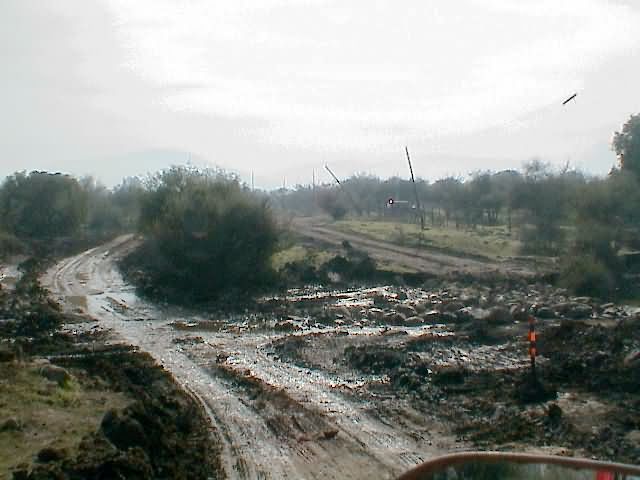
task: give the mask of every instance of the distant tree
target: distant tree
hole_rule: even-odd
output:
[[[620,160],[620,166],[622,171],[627,172],[633,172],[635,175],[640,176],[640,114],[636,114],[631,116],[627,122],[622,126],[622,130],[613,134],[612,147]]]
[[[524,165],[524,181],[514,193],[513,203],[515,207],[525,212],[524,223],[521,227],[521,238],[524,250],[529,253],[550,254],[558,253],[564,245],[564,233],[561,227],[562,220],[566,218],[568,194],[563,177],[553,172],[549,165],[536,159]]]
[[[127,177],[122,182],[112,190],[111,201],[117,212],[121,228],[124,230],[136,229],[140,218],[140,212],[143,199],[146,191],[143,183],[141,179],[137,177]]]
[[[77,232],[86,221],[87,209],[87,195],[77,180],[67,175],[33,171],[28,176],[25,172],[16,173],[6,178],[0,189],[0,222],[5,230],[20,238],[29,239],[48,239],[56,237],[72,235]]]
[[[335,220],[339,220],[344,218],[348,211],[346,204],[336,189],[326,189],[320,193],[318,200],[319,206]]]

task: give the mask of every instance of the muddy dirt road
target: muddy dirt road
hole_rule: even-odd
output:
[[[124,282],[115,264],[116,258],[136,244],[132,236],[123,236],[107,244],[62,261],[43,275],[42,282],[67,310],[87,315],[95,321],[76,328],[110,328],[122,339],[153,355],[190,392],[204,405],[222,441],[222,463],[228,478],[250,479],[265,478],[392,478],[425,459],[463,446],[437,419],[418,414],[406,415],[410,408],[402,414],[403,422],[398,422],[397,412],[387,414],[374,409],[368,402],[349,394],[359,388],[359,379],[334,372],[308,368],[282,359],[273,353],[273,344],[287,334],[270,328],[249,328],[250,318],[212,318],[175,308],[159,307],[139,299],[131,286]],[[337,325],[322,328],[322,333],[358,336],[388,334],[387,328]],[[425,326],[417,326],[412,329],[414,334],[424,332]],[[304,334],[314,334],[314,328],[309,328]]]
[[[311,218],[297,218],[291,223],[294,231],[304,237],[335,246],[340,246],[345,239],[355,248],[365,251],[373,258],[383,264],[391,263],[409,271],[426,273],[437,276],[445,276],[456,273],[463,273],[468,276],[475,277],[496,273],[518,277],[530,278],[536,275],[535,269],[523,263],[509,262],[500,262],[454,255],[434,250],[420,249],[404,247],[359,235],[342,232],[332,228],[330,224]]]

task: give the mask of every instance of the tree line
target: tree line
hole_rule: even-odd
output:
[[[430,182],[419,178],[416,187],[421,209],[415,208],[414,184],[398,177],[387,179],[361,174],[345,179],[340,187],[329,185],[307,186],[256,193],[234,176],[219,170],[199,170],[189,167],[176,167],[142,178],[129,178],[110,190],[91,177],[79,178],[51,172],[18,172],[6,178],[0,186],[0,256],[16,252],[27,247],[45,251],[63,242],[83,241],[95,243],[123,232],[144,233],[147,275],[162,283],[185,285],[192,296],[202,298],[232,286],[240,291],[269,281],[268,259],[277,245],[278,232],[273,212],[314,215],[323,209],[337,219],[349,215],[382,219],[389,210],[388,199],[407,201],[409,219],[423,215],[427,226],[473,229],[480,225],[502,226],[522,240],[524,253],[559,256],[563,259],[561,274],[563,281],[576,291],[610,295],[628,288],[627,253],[640,249],[638,237],[640,196],[640,115],[633,115],[613,137],[612,147],[620,162],[605,178],[591,177],[568,167],[556,169],[539,160],[528,162],[521,171],[477,171],[467,179],[449,177]]]
[[[310,215],[325,212],[337,220],[349,216],[382,219],[389,216],[393,205],[389,205],[389,199],[408,201],[404,220],[417,222],[422,215],[427,226],[473,229],[479,226],[501,226],[521,241],[523,254],[555,256],[561,258],[560,281],[576,292],[605,296],[634,293],[638,283],[629,272],[636,256],[630,254],[640,249],[640,118],[639,114],[632,116],[613,137],[612,146],[618,161],[606,177],[591,177],[568,165],[562,168],[555,168],[540,160],[529,161],[520,171],[510,170],[495,172],[477,170],[466,179],[451,176],[431,182],[423,179],[416,180],[417,202],[413,183],[407,179],[398,178],[382,179],[373,175],[359,174],[341,181],[341,186],[326,184],[315,186],[299,186],[291,190],[279,190],[271,193],[272,203],[279,209],[303,215]]]

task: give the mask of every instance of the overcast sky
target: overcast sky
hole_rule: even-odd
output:
[[[409,144],[417,175],[432,179],[448,174],[465,175],[474,170],[516,168],[534,156],[559,164],[568,162],[595,174],[606,173],[616,160],[608,145],[612,134],[633,113],[640,112],[640,4],[634,1],[576,0],[460,0],[445,2],[367,0],[345,1],[305,0],[1,0],[0,5],[0,177],[18,170],[40,169],[95,175],[111,186],[125,176],[137,175],[182,162],[216,165],[240,174],[246,181],[254,171],[256,186],[271,187],[310,182],[313,168],[321,181],[329,179],[322,166],[327,162],[340,177],[363,171],[383,176],[407,174],[403,148]],[[576,91],[577,98],[563,107],[561,102]]]

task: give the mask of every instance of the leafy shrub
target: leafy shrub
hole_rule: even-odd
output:
[[[134,259],[134,263],[142,267],[147,276],[147,286],[152,289],[176,292],[175,299],[204,301],[231,294],[244,294],[264,286],[274,280],[270,260],[278,239],[277,227],[267,204],[255,197],[234,178],[219,171],[206,170],[202,171],[184,167],[174,167],[149,179],[148,191],[142,201],[140,228],[147,238],[146,244]]]
[[[606,298],[614,294],[617,287],[616,276],[606,264],[592,255],[572,256],[565,265],[560,277],[560,284],[579,295],[585,295]]]
[[[60,236],[72,235],[77,232],[86,218],[86,196],[77,180],[67,175],[46,173],[34,171],[27,175],[23,173],[17,173],[6,178],[0,189],[0,222],[5,230],[22,239],[48,239]]]
[[[4,232],[0,232],[0,259],[6,258],[8,256],[14,255],[21,254],[25,252],[25,245],[18,239],[13,235]]]
[[[343,219],[346,215],[348,210],[344,204],[339,197],[338,193],[334,190],[329,190],[321,193],[318,201],[321,208],[327,213],[335,220]]]

